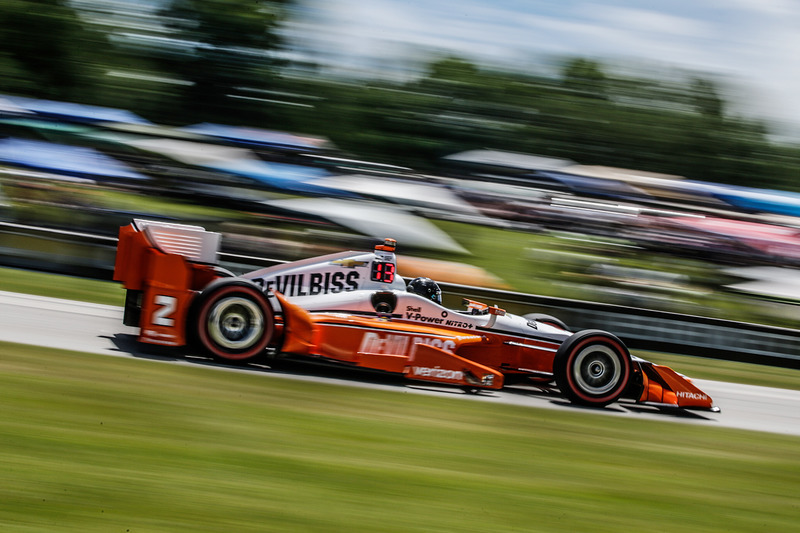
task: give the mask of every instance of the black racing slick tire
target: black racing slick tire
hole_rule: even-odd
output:
[[[603,407],[617,400],[624,393],[632,374],[632,363],[630,354],[624,344],[612,334],[599,330],[583,330],[572,335],[560,346],[555,356],[553,369],[556,382],[561,392],[570,402],[584,406]]]
[[[189,325],[192,330],[192,336],[201,349],[216,360],[223,362],[241,364],[255,359],[263,355],[275,332],[275,321],[274,312],[266,297],[255,284],[242,280],[225,280],[209,287],[199,295]]]
[[[540,322],[568,331],[569,329],[564,322],[557,318],[547,314],[537,313],[530,313],[522,316],[524,318],[530,321],[534,320]]]

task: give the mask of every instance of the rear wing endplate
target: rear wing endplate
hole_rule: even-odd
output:
[[[169,223],[139,219],[133,219],[133,225],[136,230],[143,232],[151,245],[164,253],[180,255],[192,262],[210,264],[217,264],[221,237],[219,233],[206,231],[203,227],[191,225]]]

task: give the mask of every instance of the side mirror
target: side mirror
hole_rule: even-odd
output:
[[[488,328],[494,327],[496,320],[498,316],[504,316],[506,313],[506,311],[496,306],[489,306],[488,311],[491,316],[486,326]]]
[[[483,314],[488,308],[487,304],[466,298],[462,298],[462,305],[466,306],[469,312],[474,315]]]

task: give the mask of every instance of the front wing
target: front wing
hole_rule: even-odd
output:
[[[631,386],[634,391],[633,399],[640,403],[664,407],[674,407],[693,410],[706,410],[718,412],[719,408],[714,406],[712,398],[693,384],[691,380],[666,366],[656,364],[634,356],[632,360],[636,369]]]

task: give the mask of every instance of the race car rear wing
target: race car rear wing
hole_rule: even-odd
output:
[[[188,225],[138,219],[134,219],[132,223],[135,230],[143,231],[150,244],[165,253],[181,255],[190,261],[209,264],[217,264],[221,237],[219,233],[206,231],[202,226]]]
[[[195,294],[220,275],[219,270],[216,266],[221,234],[207,231],[203,227],[135,219],[131,224],[120,228],[113,280],[121,282],[126,290],[125,315],[123,321],[125,325],[140,327],[139,341],[165,345],[185,345],[185,323],[189,306]]]

